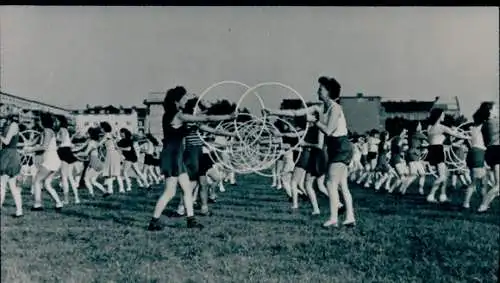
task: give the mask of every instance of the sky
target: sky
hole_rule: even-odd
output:
[[[72,109],[84,108],[87,104],[124,106],[141,105],[149,92],[166,90],[177,85],[183,85],[191,92],[198,94],[214,83],[226,80],[239,81],[251,86],[264,82],[279,82],[291,87],[307,100],[315,100],[318,76],[334,76],[342,84],[342,95],[351,96],[361,93],[399,100],[432,100],[437,96],[449,97],[458,96],[463,113],[468,116],[485,100],[499,100],[499,45],[498,34],[499,10],[494,7],[216,7],[51,7],[1,6],[0,13],[1,88],[4,92]],[[280,99],[297,97],[291,90],[277,86],[266,86],[258,89],[266,106],[275,106]],[[204,97],[210,99],[224,97],[236,102],[244,92],[243,87],[226,84],[213,89]],[[252,105],[257,103],[253,95],[247,95],[246,103]]]

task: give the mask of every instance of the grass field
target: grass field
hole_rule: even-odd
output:
[[[1,281],[6,283],[23,282],[224,282],[399,282],[496,282],[499,259],[500,207],[498,199],[487,214],[464,212],[453,206],[442,207],[425,203],[423,197],[411,194],[403,198],[354,187],[352,191],[356,209],[357,227],[325,230],[321,226],[328,210],[326,199],[319,200],[323,215],[317,218],[310,215],[310,204],[302,203],[301,210],[292,214],[283,192],[270,188],[270,182],[257,176],[238,176],[238,184],[219,194],[218,202],[212,206],[213,216],[198,219],[208,227],[201,231],[185,229],[185,219],[164,217],[169,227],[160,232],[149,232],[145,230],[161,187],[150,192],[135,191],[126,195],[115,195],[105,199],[98,197],[78,205],[67,206],[59,215],[53,209],[53,204],[45,193],[45,212],[30,212],[31,196],[25,194],[25,218],[16,219],[9,216],[15,211],[10,194],[1,216]],[[462,200],[462,195],[455,191],[451,196],[456,203]],[[172,211],[178,201],[177,197],[169,207]],[[81,199],[89,199],[83,191]]]

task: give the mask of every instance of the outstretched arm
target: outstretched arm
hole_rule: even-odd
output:
[[[50,131],[46,129],[44,129],[43,136],[43,141],[42,145],[38,145],[31,148],[31,151],[45,151],[48,147],[50,141],[54,134]]]
[[[442,125],[443,129],[443,132],[454,137],[461,139],[470,139],[470,137],[466,135],[464,135],[460,133],[456,130],[454,130],[446,126]]]
[[[310,107],[294,110],[288,110],[268,109],[263,109],[264,114],[274,115],[275,116],[294,117],[298,117],[303,116],[314,113],[315,112],[319,112],[318,110],[318,106],[310,106]]]
[[[199,128],[202,132],[203,131],[218,135],[231,137],[235,137],[237,136],[236,133],[235,133],[220,129],[216,129],[208,126],[206,125],[200,125]]]
[[[237,114],[225,115],[194,115],[182,113],[180,113],[178,117],[181,121],[186,122],[192,123],[201,122],[216,122],[230,120],[235,118]]]
[[[305,131],[303,130],[295,132],[280,133],[279,132],[277,136],[281,137],[296,138],[304,135],[305,133]]]

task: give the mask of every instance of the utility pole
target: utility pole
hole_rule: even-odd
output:
[[[0,22],[0,92],[2,92],[2,78],[3,68],[2,55],[3,51],[2,53],[3,48],[2,43],[2,29],[1,20]]]
[[[458,96],[455,96],[456,105],[458,113],[460,113],[460,106]]]

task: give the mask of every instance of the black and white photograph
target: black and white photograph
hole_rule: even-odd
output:
[[[133,283],[376,283],[489,283],[500,282],[500,216],[499,7],[200,6],[42,6],[0,5],[0,100],[1,282]]]

